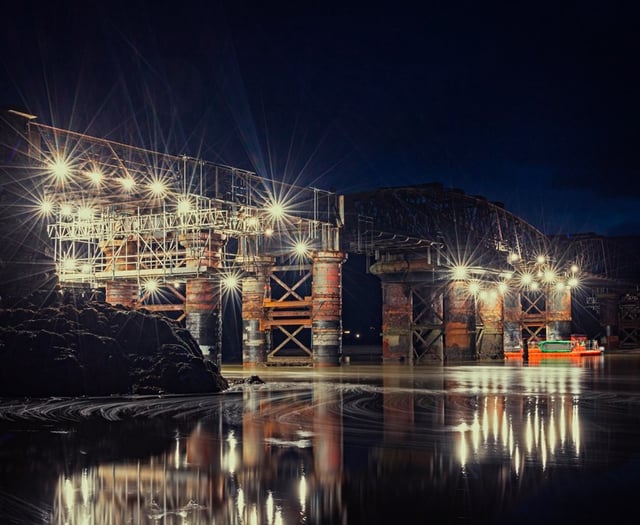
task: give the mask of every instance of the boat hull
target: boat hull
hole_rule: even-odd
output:
[[[579,336],[572,336],[572,339],[567,341],[543,341],[530,344],[527,351],[527,357],[529,360],[553,358],[576,358],[592,356],[601,356],[604,352],[604,348],[597,346],[587,346],[586,338]],[[515,352],[505,352],[505,359],[524,359],[524,353],[523,348]]]

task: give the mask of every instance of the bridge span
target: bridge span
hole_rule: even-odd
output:
[[[247,368],[286,363],[336,367],[342,360],[342,267],[351,255],[366,257],[368,270],[380,278],[382,297],[382,359],[408,363],[504,358],[504,352],[531,338],[566,339],[572,334],[572,307],[578,294],[590,293],[608,344],[637,345],[640,334],[638,304],[627,309],[626,325],[619,315],[625,297],[633,296],[634,286],[607,273],[608,250],[602,244],[549,237],[499,204],[436,183],[344,195],[312,187],[303,187],[259,176],[252,172],[191,157],[157,152],[39,123],[35,118],[14,112],[2,118],[12,131],[3,133],[3,150],[10,161],[4,164],[12,192],[21,193],[27,214],[7,216],[8,224],[33,220],[46,230],[46,245],[59,288],[103,297],[109,303],[159,312],[184,323],[211,359],[222,360],[222,310],[235,302],[242,318],[242,362]]]

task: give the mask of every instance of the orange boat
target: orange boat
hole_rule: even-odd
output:
[[[530,341],[528,345],[528,359],[547,358],[599,356],[604,353],[604,347],[598,346],[596,341],[591,340],[587,340],[586,336],[578,335],[572,335],[570,340],[565,340],[543,341],[538,342]],[[520,359],[524,358],[524,353],[521,347],[517,352],[505,352],[505,359]]]

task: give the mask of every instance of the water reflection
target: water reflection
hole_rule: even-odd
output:
[[[323,373],[266,371],[264,385],[239,385],[219,396],[154,399],[49,401],[40,405],[4,403],[0,409],[2,431],[18,437],[3,441],[3,469],[28,470],[37,492],[52,502],[47,517],[37,523],[71,524],[244,524],[419,523],[436,516],[443,520],[494,523],[560,522],[565,516],[608,516],[629,510],[631,489],[639,481],[640,411],[637,376],[620,375],[602,358],[578,363],[493,366],[457,366],[444,369],[364,366]],[[47,464],[48,474],[38,472],[41,457],[13,457],[10,451],[37,439],[40,454],[60,458]],[[10,496],[23,502],[23,517],[32,501],[27,490]],[[9,484],[2,481],[0,502],[10,494]],[[581,495],[579,506],[558,494]],[[14,523],[36,523],[18,519],[19,511],[10,511]],[[53,490],[46,488],[54,470]],[[603,497],[617,501],[613,508]]]

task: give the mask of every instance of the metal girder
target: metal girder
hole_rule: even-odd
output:
[[[440,352],[433,352],[432,350],[435,344],[441,345],[444,333],[442,325],[433,325],[428,327],[420,326],[422,327],[414,326],[413,331],[413,354],[414,362],[417,363],[424,360],[427,355],[435,355],[435,358],[441,360],[442,356],[436,355]]]
[[[227,250],[223,266],[234,265],[233,259],[245,260],[256,255],[283,256],[291,252],[296,241],[303,240],[310,249],[336,249],[342,224],[341,198],[334,193],[311,187],[299,187],[259,176],[252,172],[188,157],[165,154],[30,121],[24,139],[28,144],[29,161],[36,192],[44,196],[51,215],[47,231],[55,246],[55,260],[61,284],[99,283],[104,279],[131,278],[131,274],[110,267],[102,249],[115,241],[134,243],[137,251],[125,255],[128,263],[127,272],[135,268],[139,276],[169,277],[201,275],[202,265],[193,264],[195,247],[184,246],[179,237],[202,233],[234,240],[233,250]]]
[[[522,308],[522,328],[523,334],[527,334],[529,339],[544,339],[546,331],[546,300],[544,293],[540,292],[527,292],[521,294]]]
[[[377,250],[391,252],[417,251],[436,246],[442,247],[442,252],[452,260],[465,255],[460,251],[468,250],[478,257],[497,257],[505,260],[507,253],[516,253],[524,258],[539,253],[548,244],[546,236],[525,221],[505,210],[501,204],[488,202],[484,197],[466,195],[460,190],[446,189],[440,184],[426,184],[408,187],[385,188],[369,192],[345,195],[345,230],[343,238],[346,246],[361,253],[372,254]],[[383,232],[393,232],[397,239],[404,237],[403,242],[389,243]]]
[[[638,348],[640,345],[640,303],[637,296],[631,296],[636,300],[621,303],[619,307],[619,344],[621,348]]]
[[[583,280],[591,287],[602,289],[634,291],[640,282],[640,247],[637,237],[605,237],[590,233],[588,234],[558,235],[551,237],[552,244],[556,247],[555,251],[562,254],[566,261],[574,262],[590,277]]]
[[[436,304],[436,301],[442,302],[442,295],[437,289],[431,286],[412,286],[409,291],[412,295],[413,313],[411,326],[412,334],[412,357],[414,362],[418,363],[430,355],[436,359],[443,359],[442,350],[444,327],[442,304]]]

